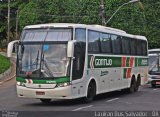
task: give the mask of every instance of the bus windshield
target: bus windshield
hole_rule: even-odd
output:
[[[160,62],[159,58],[157,54],[156,55],[154,54],[155,55],[150,55],[149,58],[149,71],[152,72],[160,72],[160,64],[159,66]]]
[[[32,40],[31,42],[31,37],[29,38],[28,34],[25,34],[25,36],[22,35],[23,39],[21,40],[23,40],[19,46],[18,54],[17,59],[17,75],[20,76],[27,77],[28,75],[31,77],[35,77],[39,78],[39,77],[43,78],[47,77],[51,78],[60,77],[69,76],[70,61],[68,57],[67,59],[67,41],[65,40],[71,40],[71,32],[70,30],[70,35],[68,30],[67,29],[68,33],[64,32],[65,36],[63,35],[62,30],[59,30],[59,35],[56,29],[56,35],[52,37],[47,35],[55,35],[49,33],[55,33],[53,29],[49,32],[45,31],[41,32],[32,31],[36,34],[37,33],[42,34],[41,36],[38,36],[41,38],[36,38],[36,36],[32,37],[33,42]],[[42,42],[42,37],[44,37],[43,41]],[[46,36],[42,36],[44,33],[45,35]],[[48,37],[49,37],[51,38],[47,38]],[[57,35],[57,39],[56,37]]]

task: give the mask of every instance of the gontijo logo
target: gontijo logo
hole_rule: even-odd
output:
[[[106,67],[104,66],[108,67],[106,66],[112,66],[112,59],[103,58],[97,57],[96,58],[93,54],[93,56],[91,56],[90,61],[90,66],[92,70],[94,67]]]
[[[112,64],[112,59],[95,59],[95,66],[111,66]]]

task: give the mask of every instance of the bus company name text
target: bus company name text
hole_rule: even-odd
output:
[[[95,66],[112,66],[112,59],[95,59]]]

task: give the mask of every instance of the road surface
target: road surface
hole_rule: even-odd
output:
[[[77,112],[81,112],[84,114],[92,112],[92,115],[94,112],[94,116],[100,116],[97,114],[106,114],[104,113],[97,113],[100,111],[104,112],[107,111],[160,111],[160,89],[159,87],[155,88],[151,88],[150,85],[146,85],[140,88],[138,92],[130,94],[127,94],[120,91],[115,91],[115,92],[98,95],[92,103],[84,103],[81,99],[69,100],[54,100],[49,104],[42,104],[39,99],[34,99],[18,98],[16,92],[16,82],[14,77],[13,79],[4,83],[0,85],[0,110],[3,111],[15,111],[13,112],[21,111],[25,111],[30,113],[33,112],[40,112],[45,111],[48,113],[47,111],[52,112],[59,112],[60,114],[64,114],[64,116],[69,115],[67,114]],[[160,116],[159,114],[157,117]]]

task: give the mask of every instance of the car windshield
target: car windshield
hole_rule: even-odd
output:
[[[32,33],[29,31],[27,31],[27,34],[25,33],[22,39],[23,40],[19,46],[18,54],[17,59],[17,75],[20,76],[25,76],[30,75],[30,77],[48,77],[52,78],[59,77],[67,76],[69,75],[70,61],[67,57],[67,41],[70,40],[71,40],[71,31],[65,30],[59,29],[61,30],[52,30],[47,32],[40,30],[40,32],[33,31],[32,36],[28,36]],[[37,32],[39,35],[36,36]],[[33,40],[35,41],[30,41]]]

